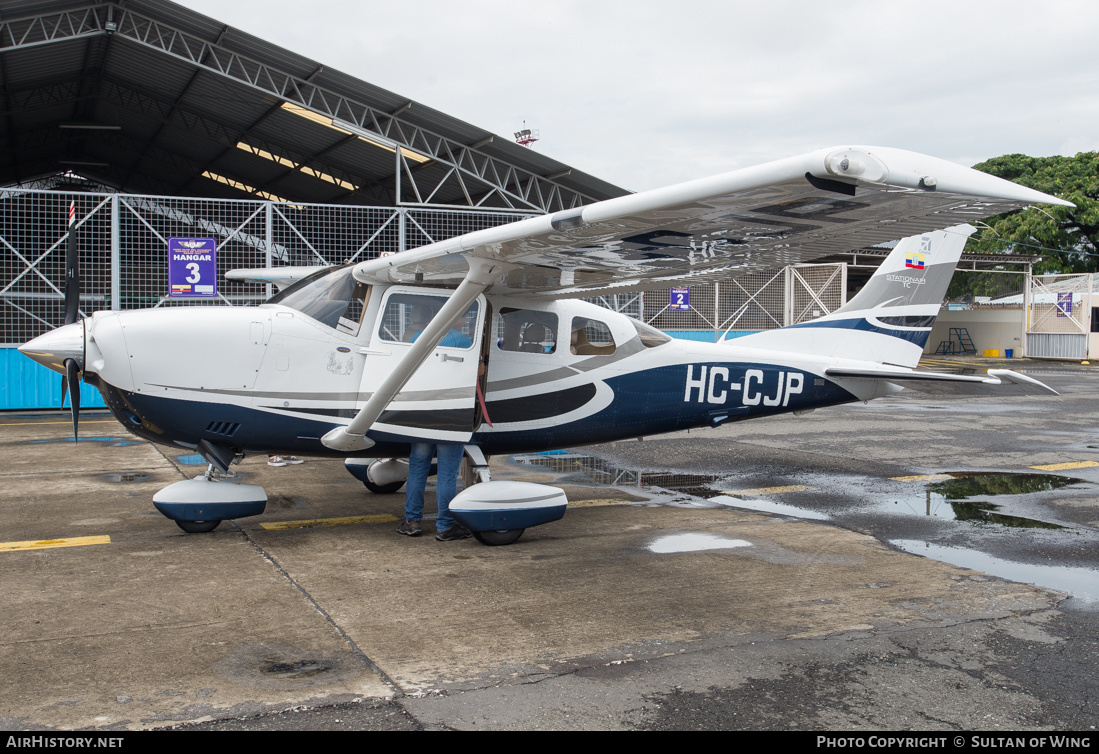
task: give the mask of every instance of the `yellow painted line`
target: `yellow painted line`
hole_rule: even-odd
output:
[[[84,546],[86,545],[107,544],[111,542],[109,535],[103,535],[58,539],[0,543],[0,552],[6,551],[29,550]]]
[[[569,501],[568,506],[570,509],[575,508],[598,507],[618,505],[627,505],[634,502],[644,502],[618,499],[591,499],[593,500]]]
[[[1070,462],[1054,464],[1031,466],[1032,469],[1050,471],[1055,471],[1085,468],[1099,466],[1099,462],[1093,461],[1082,461],[1080,462]]]
[[[6,423],[0,424],[0,426],[21,426],[44,425],[59,425],[72,426],[72,421],[62,421],[60,422],[37,422],[15,423]],[[81,426],[88,424],[109,423],[118,424],[117,420],[83,420],[80,422]]]
[[[790,486],[782,486],[752,489],[723,491],[720,494],[732,496],[754,496],[809,491],[816,491],[817,488],[801,485],[792,485]]]
[[[909,482],[910,481],[937,481],[953,479],[956,478],[948,474],[930,474],[928,475],[918,475],[895,477],[889,479],[895,481]]]
[[[261,523],[261,527],[270,530],[285,530],[292,529],[326,527],[394,522],[402,520],[390,514],[375,514],[373,515],[306,520]]]

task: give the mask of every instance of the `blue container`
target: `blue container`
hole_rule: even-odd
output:
[[[61,390],[62,376],[40,365],[13,348],[0,348],[0,410],[27,410],[61,408]],[[99,390],[81,382],[80,391],[81,409],[106,407]]]

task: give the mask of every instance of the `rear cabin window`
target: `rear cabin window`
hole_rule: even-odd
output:
[[[608,355],[615,353],[615,343],[609,327],[603,322],[588,318],[574,317],[572,321],[570,340],[570,352],[575,355]]]
[[[388,298],[377,333],[382,341],[414,343],[446,301],[443,297],[397,293]],[[475,300],[439,343],[441,347],[469,348],[473,345],[477,320],[478,304]]]
[[[541,311],[510,308],[501,308],[496,320],[496,340],[498,349],[506,351],[545,354],[550,354],[556,352],[558,319],[555,314]]]

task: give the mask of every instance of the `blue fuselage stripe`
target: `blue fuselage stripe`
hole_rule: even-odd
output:
[[[650,435],[773,414],[814,408],[855,400],[850,393],[817,374],[769,364],[716,361],[665,366],[612,376],[603,381],[615,397],[605,408],[571,421],[554,425],[552,416],[538,420],[536,428],[511,429],[499,422],[493,430],[475,432],[472,441],[491,454],[529,452]],[[322,445],[319,438],[338,425],[329,418],[288,415],[245,406],[160,397],[146,393],[131,393],[104,384],[100,390],[115,416],[134,433],[153,442],[194,446],[201,440],[254,452],[286,452],[343,457]],[[371,431],[368,435],[377,442],[370,455],[407,456],[409,436]],[[548,390],[515,401],[528,401],[543,408],[557,386],[551,383]],[[210,427],[224,426],[226,422],[240,424],[230,439],[211,433]],[[584,411],[571,403],[568,412]],[[545,415],[541,408],[531,415]]]
[[[831,320],[810,322],[791,326],[786,329],[807,328],[826,328],[844,330],[854,330],[878,333],[914,343],[922,348],[926,343],[930,334],[930,329],[897,329],[881,327],[870,322],[864,318],[845,320]]]

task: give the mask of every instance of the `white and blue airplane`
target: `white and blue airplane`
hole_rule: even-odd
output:
[[[396,491],[404,483],[411,441],[464,442],[477,480],[454,500],[451,510],[488,545],[513,542],[525,528],[561,517],[567,501],[558,487],[489,480],[487,457],[598,443],[871,399],[909,388],[941,392],[1054,393],[1032,378],[1005,369],[974,377],[915,370],[966,240],[979,219],[1034,204],[1072,205],[1057,198],[939,159],[896,149],[855,146],[830,149],[476,232],[345,267],[233,270],[227,278],[275,283],[280,291],[260,307],[205,307],[98,313],[58,328],[20,347],[25,355],[63,374],[73,398],[78,377],[99,389],[111,411],[128,430],[147,440],[200,453],[211,465],[205,476],[168,486],[153,499],[159,510],[187,531],[209,531],[221,520],[261,513],[267,498],[261,486],[233,483],[229,465],[252,453],[341,457],[374,492]],[[814,321],[710,344],[677,340],[633,319],[578,299],[601,294],[691,284],[813,259],[902,238],[866,286],[842,309]]]

